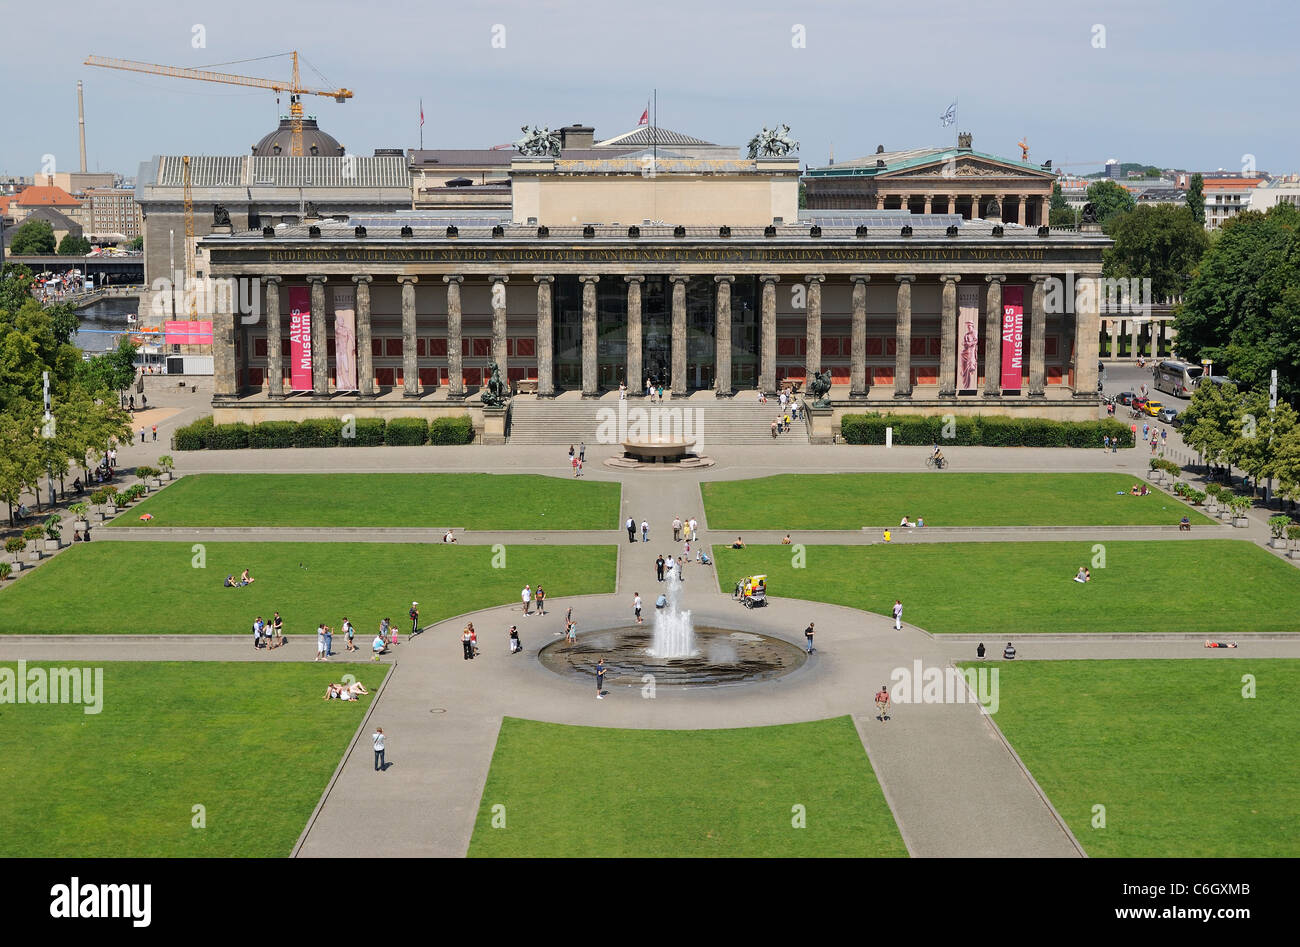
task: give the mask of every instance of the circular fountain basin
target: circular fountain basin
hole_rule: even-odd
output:
[[[622,442],[625,458],[645,463],[679,463],[690,454],[695,444],[695,440],[671,440],[637,441],[629,440]]]
[[[694,628],[694,654],[689,657],[661,658],[648,653],[653,646],[653,625],[643,624],[581,634],[571,647],[563,639],[545,646],[538,656],[542,664],[555,673],[592,682],[597,661],[604,658],[607,685],[642,686],[644,675],[653,675],[656,686],[713,686],[741,684],[775,679],[799,669],[807,659],[805,651],[792,642],[751,632],[703,626]]]

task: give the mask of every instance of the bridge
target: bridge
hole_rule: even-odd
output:
[[[148,288],[142,284],[137,285],[129,285],[111,286],[64,296],[59,302],[69,304],[75,309],[81,309],[107,299],[132,298],[138,299],[147,294]]]
[[[21,263],[36,273],[49,271],[59,273],[74,269],[80,270],[83,274],[94,277],[96,285],[102,282],[108,285],[140,285],[144,283],[144,254],[128,256],[68,256],[52,254],[48,255],[14,255],[6,253],[5,262]]]

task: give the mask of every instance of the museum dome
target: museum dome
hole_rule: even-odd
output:
[[[336,156],[345,154],[343,146],[334,138],[320,129],[315,118],[304,116],[302,120],[302,152],[304,156]],[[291,155],[292,119],[287,116],[281,116],[278,128],[265,136],[252,147],[252,155],[257,156],[287,156]]]

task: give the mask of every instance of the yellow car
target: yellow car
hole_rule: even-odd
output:
[[[1164,407],[1162,403],[1158,401],[1151,400],[1146,402],[1143,408],[1145,413],[1153,417],[1159,414],[1159,413]]]

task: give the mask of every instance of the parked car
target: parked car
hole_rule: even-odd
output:
[[[1170,424],[1174,424],[1179,413],[1174,409],[1170,407],[1164,407],[1156,415],[1157,420],[1163,423]]]
[[[1148,415],[1155,417],[1164,409],[1164,405],[1160,402],[1155,400],[1146,400],[1142,406],[1142,410]]]
[[[1116,397],[1118,403],[1125,405],[1131,405],[1136,398],[1138,397],[1136,392],[1130,391],[1125,391],[1119,393]]]

